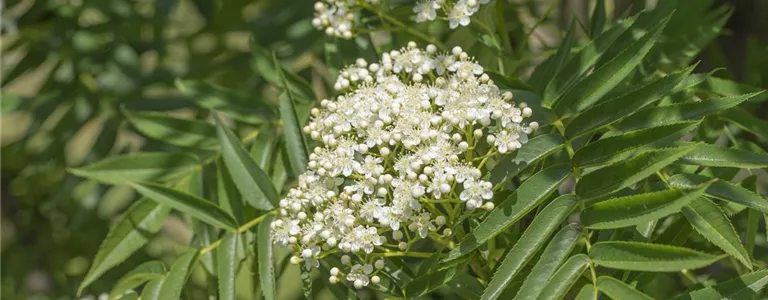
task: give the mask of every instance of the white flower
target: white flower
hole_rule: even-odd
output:
[[[437,14],[436,9],[440,9],[440,4],[434,0],[425,0],[420,2],[414,6],[413,10],[416,14],[416,22],[419,23],[424,22],[428,20],[430,21],[435,20]]]
[[[478,181],[471,180],[463,182],[464,190],[460,194],[460,200],[467,202],[467,205],[471,207],[476,208],[481,206],[483,201],[491,199],[493,197],[492,188],[492,183],[485,181]]]
[[[524,144],[535,125],[528,126],[522,122],[534,112],[524,105],[516,108],[509,93],[502,93],[484,73],[483,68],[460,48],[441,53],[432,45],[423,50],[411,41],[406,48],[384,54],[377,63],[357,59],[356,64],[342,69],[335,86],[343,95],[321,101],[319,107],[311,111],[312,118],[304,131],[319,144],[309,156],[306,173],[298,175],[298,185],[279,201],[278,219],[271,224],[275,244],[290,245],[297,263],[303,260],[309,266],[317,266],[319,257],[336,260],[342,254],[342,264],[353,267],[347,271],[347,280],[358,289],[367,286],[372,279],[364,264],[372,262],[367,257],[388,251],[408,251],[415,239],[425,238],[439,227],[457,220],[445,218],[453,208],[470,210],[480,207],[493,207],[486,204],[493,196],[491,183],[484,181],[479,157],[517,149]],[[329,13],[342,6],[349,7],[357,2],[346,0],[328,0],[324,10]],[[328,279],[333,283],[344,277],[338,271]],[[484,135],[491,149],[478,143]],[[387,232],[392,232],[393,243],[386,243]],[[473,5],[467,12],[474,12],[479,5]],[[450,238],[452,231],[443,231],[444,236]],[[443,202],[455,202],[446,207]],[[456,5],[467,4],[461,0]],[[403,234],[402,227],[409,230]]]
[[[452,29],[456,29],[459,25],[464,26],[468,26],[470,23],[470,17],[472,14],[471,8],[468,6],[465,0],[459,0],[453,7],[448,14],[449,23],[449,27]]]

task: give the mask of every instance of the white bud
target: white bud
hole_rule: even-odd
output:
[[[533,113],[531,108],[530,107],[526,107],[522,109],[522,116],[525,117],[530,117],[532,114]]]
[[[301,255],[302,253],[302,257],[306,258],[310,258],[312,255],[312,250],[310,249],[303,249]]]
[[[301,261],[301,259],[300,258],[296,256],[292,256],[289,261],[292,264],[296,265],[300,263]]]
[[[335,267],[334,267],[330,270],[330,274],[335,276],[339,274],[339,269]]]
[[[529,124],[529,127],[534,130],[537,130],[539,127],[539,123],[534,121]]]
[[[461,47],[457,46],[453,48],[452,49],[452,54],[456,55],[456,56],[460,55],[463,51]]]
[[[492,202],[486,202],[483,206],[484,209],[488,211],[490,211],[494,209],[495,207],[494,203]]]
[[[398,240],[398,241],[402,239],[403,238],[403,234],[402,232],[398,230],[394,230],[392,233],[392,236],[394,240]]]
[[[339,280],[338,279],[336,276],[330,276],[329,278],[329,282],[332,284],[338,283]]]
[[[388,193],[387,189],[383,187],[380,187],[377,192],[377,195],[381,197],[383,197],[387,195]]]
[[[407,244],[406,242],[401,242],[398,244],[398,248],[401,250],[406,250],[408,245]]]
[[[380,277],[375,275],[370,278],[371,283],[375,284],[379,284],[380,280]]]
[[[364,286],[362,281],[360,279],[356,279],[358,280],[355,280],[353,284],[356,289],[360,289]]]
[[[375,268],[378,269],[383,269],[385,267],[385,263],[384,259],[378,259],[374,264]]]
[[[475,129],[473,132],[474,137],[478,138],[483,136],[483,131],[480,129]]]
[[[343,255],[341,258],[341,263],[344,264],[349,264],[351,260],[351,258],[347,255]]]
[[[391,153],[390,152],[389,148],[385,147],[381,147],[379,151],[383,156],[387,156]]]
[[[469,147],[468,143],[464,141],[463,141],[459,143],[459,149],[463,151],[466,151]]]
[[[452,235],[452,230],[450,228],[446,228],[443,232],[444,237],[445,236],[449,236]]]
[[[441,215],[435,218],[435,223],[439,226],[441,226],[445,224],[446,220],[447,219],[443,216]]]

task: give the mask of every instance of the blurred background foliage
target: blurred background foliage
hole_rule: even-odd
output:
[[[315,99],[333,96],[330,87],[338,68],[358,57],[375,58],[378,51],[397,48],[412,39],[424,43],[402,29],[363,14],[365,27],[391,29],[391,34],[378,32],[335,43],[311,26],[312,0],[6,0],[2,6],[2,297],[6,299],[72,299],[112,221],[138,197],[127,187],[104,185],[67,173],[67,168],[85,165],[113,154],[140,151],[173,151],[180,143],[158,141],[177,137],[147,137],[131,117],[162,118],[157,112],[198,119],[207,117],[210,109],[221,109],[223,98],[241,134],[274,127],[277,103],[276,74],[270,58],[273,51],[284,66],[307,82]],[[698,71],[718,70],[715,75],[759,88],[768,88],[768,18],[768,1],[735,0],[731,1],[684,1],[688,6],[671,21],[657,49],[688,49],[671,53],[653,51],[646,70],[672,71],[699,60]],[[514,53],[503,53],[503,59],[496,59],[499,49],[473,25],[450,32],[438,25],[420,24],[416,27],[451,46],[458,45],[479,58],[485,64],[525,80],[534,66],[553,53],[570,24],[575,20],[580,38],[590,37],[590,15],[596,1],[580,0],[497,0],[509,2],[503,12],[508,37]],[[90,286],[93,293],[108,291],[115,280],[141,262],[154,258],[169,262],[197,236],[180,215],[170,217],[147,246]],[[609,19],[657,5],[655,1],[606,0]],[[207,289],[204,271],[195,273],[189,298],[204,299]],[[411,18],[412,1],[393,0],[389,5],[406,4],[388,13],[403,20]],[[768,101],[745,107],[758,119],[768,119]],[[297,274],[283,274],[280,279],[282,287],[299,286]],[[301,289],[280,288],[286,299],[300,297]],[[252,284],[254,279],[242,276],[239,286]],[[301,103],[299,110],[306,112],[314,103]],[[757,141],[749,132],[744,137]]]

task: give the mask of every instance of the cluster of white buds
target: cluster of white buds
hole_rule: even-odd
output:
[[[491,0],[459,0],[449,7],[445,0],[422,0],[412,9],[416,14],[416,22],[420,23],[422,22],[431,21],[436,19],[438,10],[442,10],[447,12],[447,17],[449,21],[449,28],[454,29],[460,25],[463,26],[468,26],[470,23],[470,17],[478,11],[481,4],[486,4]]]
[[[450,52],[439,52],[433,44],[421,50],[413,41],[406,48],[384,54],[379,62],[369,63],[362,59],[342,70],[335,87],[346,93],[333,100],[322,100],[320,109],[311,110],[313,118],[303,131],[321,144],[310,154],[307,171],[299,177],[298,185],[280,203],[280,217],[271,224],[275,243],[289,245],[296,254],[290,261],[317,267],[320,260],[338,252],[347,270],[332,269],[329,280],[334,283],[344,278],[357,289],[379,280],[377,274],[386,264],[383,253],[391,251],[408,251],[415,241],[427,238],[443,241],[453,239],[451,228],[463,210],[492,209],[493,185],[483,179],[483,166],[488,158],[517,149],[527,142],[529,133],[539,126],[534,122],[527,126],[522,121],[533,112],[523,104],[514,106],[511,92],[502,93],[480,66],[458,46]]]
[[[312,21],[313,26],[320,30],[324,30],[328,36],[350,39],[353,35],[353,31],[355,24],[356,12],[359,8],[358,2],[364,2],[371,5],[378,4],[378,0],[323,0],[315,3],[314,7],[315,11],[315,16]]]

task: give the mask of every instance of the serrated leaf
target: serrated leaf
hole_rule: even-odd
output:
[[[256,246],[258,250],[257,252],[258,266],[261,290],[265,299],[268,300],[273,300],[277,299],[275,277],[274,257],[273,248],[273,244],[270,225],[275,217],[271,216],[268,216],[258,225],[257,232],[257,239]]]
[[[234,230],[238,227],[237,222],[231,215],[215,204],[209,201],[202,199],[191,194],[156,184],[146,183],[130,183],[131,187],[144,196],[161,204],[169,206],[207,223],[218,227]]]
[[[534,70],[529,79],[528,82],[535,91],[542,92],[549,82],[554,76],[564,65],[576,40],[575,35],[576,23],[572,21],[555,55],[546,60]]]
[[[559,197],[554,200],[541,211],[533,220],[529,227],[525,230],[520,238],[502,260],[496,270],[481,298],[485,300],[498,298],[512,279],[520,272],[525,265],[535,254],[553,232],[559,227],[562,222],[575,207],[578,197],[572,194],[568,194]]]
[[[218,143],[216,139],[216,134],[215,127],[209,123],[195,120],[180,119],[164,113],[140,111],[133,111],[123,110],[124,114],[132,125],[140,132],[150,138],[166,143],[182,147],[199,148],[209,149],[218,147]]]
[[[298,119],[293,102],[286,92],[280,95],[280,111],[283,122],[285,138],[285,145],[287,152],[288,161],[294,174],[301,174],[306,170],[308,153],[307,148]]]
[[[200,161],[194,156],[188,153],[174,152],[141,152],[112,156],[104,159],[84,167],[69,169],[69,171],[75,175],[107,183],[116,184],[124,184],[129,182],[152,181],[164,181],[179,177],[181,175],[192,172],[200,166]]]
[[[309,265],[305,263],[300,265],[300,269],[301,273],[300,275],[302,280],[302,287],[304,299],[309,300],[313,300],[313,281],[311,273],[312,269]]]
[[[278,135],[275,127],[271,124],[264,124],[259,129],[258,134],[251,146],[250,155],[256,163],[265,173],[269,173],[275,155],[278,139]]]
[[[496,184],[504,182],[520,173],[522,170],[563,147],[565,141],[559,134],[547,134],[534,137],[523,147],[508,155],[503,157],[499,163],[491,170],[490,181]]]
[[[768,121],[758,118],[742,108],[735,108],[721,113],[722,118],[732,123],[738,127],[757,136],[760,139],[764,141],[768,141]],[[756,95],[761,94],[762,91],[755,94]]]
[[[689,299],[694,300],[727,299],[752,299],[763,291],[768,282],[768,270],[761,270],[738,277],[716,285],[703,288],[675,298],[673,299],[677,300]]]
[[[604,26],[606,22],[607,15],[604,0],[598,0],[595,5],[593,12],[590,19],[590,32],[589,30],[590,37],[594,37],[598,36],[602,33]]]
[[[542,293],[545,286],[561,264],[566,260],[576,245],[578,240],[583,238],[582,230],[577,226],[572,224],[561,229],[551,240],[540,256],[537,262],[526,278],[514,299],[536,299]]]
[[[405,295],[407,299],[416,298],[428,294],[428,293],[446,285],[454,279],[458,275],[464,271],[466,265],[464,262],[444,268],[435,270],[427,274],[415,278],[404,287]]]
[[[216,250],[218,286],[218,299],[225,300],[232,300],[236,299],[236,278],[239,261],[237,253],[239,234],[235,232],[228,232],[222,239],[220,246]]]
[[[110,293],[110,297],[116,297],[131,289],[135,288],[147,281],[155,279],[161,279],[165,277],[166,269],[165,265],[159,261],[150,261],[139,265],[125,275],[115,284]]]
[[[483,289],[483,285],[479,283],[475,277],[465,273],[461,273],[448,284],[452,291],[456,294],[463,299],[470,300],[480,299]]]
[[[544,170],[532,176],[522,184],[516,191],[489,213],[487,217],[462,240],[460,244],[450,252],[444,262],[454,260],[472,251],[490,239],[500,234],[513,224],[517,222],[529,212],[539,205],[550,196],[571,173],[572,169],[566,165],[557,165]]]
[[[761,92],[761,89],[756,87],[741,83],[738,83],[727,79],[711,76],[705,79],[701,87],[704,89],[723,96],[737,96],[746,93],[750,93]],[[761,102],[768,99],[768,93],[762,93],[749,100],[751,102]]]
[[[652,300],[655,299],[641,292],[621,281],[612,277],[606,276],[600,276],[597,280],[597,288],[602,292],[612,299],[621,300]]]
[[[218,116],[214,115],[217,125],[217,133],[221,146],[222,156],[231,177],[244,199],[252,206],[258,209],[267,210],[277,207],[278,195],[268,175],[260,168],[256,164],[231,130],[226,127]]]
[[[681,157],[680,162],[690,164],[712,167],[728,167],[749,169],[768,168],[768,155],[760,153],[737,149],[721,147],[709,144],[698,144],[692,151]]]
[[[610,199],[596,203],[584,209],[581,215],[581,220],[585,227],[595,229],[612,229],[640,225],[678,212],[694,200],[702,195],[708,184],[704,184],[693,191],[673,189],[656,192],[646,193]]]
[[[160,291],[166,278],[164,275],[162,278],[149,281],[142,289],[142,292],[140,296],[141,300],[163,300],[160,298]]]
[[[597,101],[616,86],[633,71],[636,66],[640,63],[659,37],[670,17],[665,18],[652,29],[642,37],[618,54],[605,64],[601,66],[577,85],[563,95],[561,100],[553,107],[560,117],[571,115],[576,112],[582,111],[596,103]]]
[[[176,80],[175,83],[181,93],[188,97],[200,107],[223,112],[235,119],[246,123],[255,124],[263,123],[276,117],[273,109],[254,99],[252,95],[247,95],[239,93],[211,83],[191,80]]]
[[[183,288],[199,257],[199,251],[195,251],[184,254],[175,261],[163,282],[159,292],[158,299],[180,299],[181,293]]]
[[[596,197],[617,191],[624,188],[657,172],[675,161],[693,148],[693,146],[650,151],[641,153],[634,157],[625,161],[618,162],[587,174],[583,176],[576,186],[576,194],[585,198]]]
[[[723,258],[723,255],[714,255],[697,251],[692,249],[674,246],[638,242],[616,241],[608,241],[594,244],[589,251],[590,258],[598,265],[609,268],[624,270],[655,272],[674,272],[686,269],[698,269],[709,265]]]
[[[576,84],[584,73],[592,67],[605,52],[613,42],[627,30],[634,22],[636,18],[631,18],[620,21],[613,27],[593,40],[588,44],[581,48],[578,53],[571,58],[554,76],[545,89],[542,103],[544,107],[552,107],[560,97]],[[568,51],[563,54],[568,56]],[[561,50],[557,50],[559,55]]]
[[[81,294],[84,289],[107,271],[125,260],[133,253],[145,245],[149,239],[149,235],[156,233],[159,229],[170,211],[170,208],[145,198],[142,198],[130,207],[118,220],[110,230],[106,237],[102,242],[89,270],[78,289],[78,294]]]
[[[589,258],[583,254],[576,254],[567,260],[556,272],[550,279],[548,283],[544,288],[542,294],[536,299],[563,299],[568,291],[574,284],[581,274],[585,271],[589,264]]]
[[[698,197],[686,207],[682,210],[683,214],[697,232],[724,251],[738,260],[751,270],[752,266],[749,256],[732,224],[720,207],[711,201],[702,197]]]
[[[593,166],[612,163],[626,158],[632,153],[650,150],[672,145],[675,142],[698,126],[699,122],[683,122],[685,123],[674,124],[627,132],[623,134],[600,139],[585,146],[576,151],[571,160],[573,164],[583,168]]]
[[[749,190],[729,182],[721,180],[714,180],[705,192],[707,196],[749,207],[768,214],[768,200]],[[668,179],[668,184],[674,187],[684,189],[690,189],[704,182],[713,180],[713,178],[700,175],[690,174],[679,174],[673,176]]]
[[[238,224],[242,224],[243,220],[243,216],[244,206],[236,187],[235,184],[226,168],[224,161],[221,159],[216,162],[216,198],[219,205],[224,210],[235,217]]]
[[[678,123],[684,121],[698,119],[719,111],[723,111],[738,105],[747,100],[757,95],[759,93],[753,93],[736,96],[718,98],[695,102],[690,102],[665,106],[648,107],[637,112],[622,120],[615,125],[616,129],[623,131],[627,131]]]
[[[678,84],[689,74],[693,67],[667,75],[627,93],[606,101],[588,109],[574,118],[568,125],[565,134],[566,138],[571,139],[594,131],[611,124],[652,103],[660,99],[671,92],[674,87]]]

